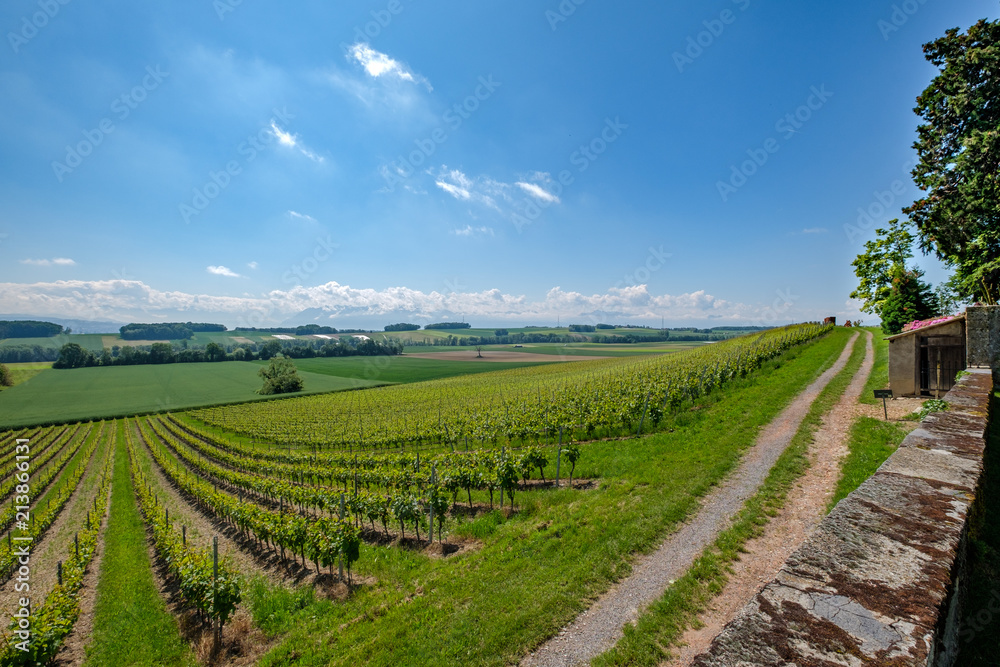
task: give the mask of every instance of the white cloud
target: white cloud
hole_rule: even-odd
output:
[[[429,169],[425,172],[433,177],[437,187],[459,200],[476,203],[492,209],[513,222],[520,216],[527,216],[531,219],[536,218],[541,210],[555,204],[560,204],[561,200],[557,193],[559,187],[547,172],[532,172],[510,184],[485,175],[470,177],[458,169],[449,169],[445,164],[436,171]]]
[[[272,134],[277,138],[280,145],[292,148],[298,149],[301,154],[314,161],[320,163],[324,162],[325,158],[316,154],[302,145],[298,138],[298,135],[292,134],[282,129],[272,119],[271,124]]]
[[[471,194],[467,189],[439,180],[435,182],[437,186],[457,199],[466,200],[470,200]]]
[[[486,177],[478,178],[474,180],[470,178],[460,170],[452,169],[442,166],[435,180],[435,185],[457,199],[464,201],[472,201],[484,205],[497,211],[501,210],[496,201],[496,197],[509,197],[506,193],[510,186]]]
[[[258,262],[254,261],[250,261],[247,265],[250,269],[255,270],[258,268]]]
[[[336,318],[380,317],[390,314],[431,320],[464,314],[488,322],[533,323],[574,319],[581,321],[659,322],[661,315],[671,322],[721,320],[742,323],[759,318],[756,308],[720,299],[701,290],[677,295],[653,295],[644,284],[610,289],[603,293],[586,294],[553,287],[540,299],[505,293],[496,288],[478,291],[425,292],[404,287],[391,287],[379,290],[352,287],[334,282],[308,287],[302,285],[254,296],[219,296],[158,290],[136,280],[112,280],[104,281],[58,281],[30,284],[0,283],[0,312],[14,312],[42,316],[58,313],[63,317],[131,322],[140,312],[144,322],[150,318],[221,321],[237,326],[262,326],[280,321],[309,308],[321,309]],[[817,319],[815,313],[782,313],[782,321]]]
[[[289,210],[288,215],[293,218],[301,220],[312,223],[317,223],[318,221],[310,215],[297,212],[293,210]]]
[[[828,232],[828,228],[818,227],[811,228],[806,228],[801,231],[802,234],[823,234]]]
[[[208,266],[207,271],[212,274],[227,277],[239,278],[242,277],[241,275],[236,273],[230,269],[224,266]]]
[[[475,227],[475,228],[468,224],[465,228],[452,230],[452,233],[458,236],[466,236],[466,237],[478,235],[491,236],[492,238],[495,234],[493,228],[485,226]]]
[[[47,267],[48,266],[73,266],[77,264],[73,259],[67,258],[55,258],[51,259],[27,259],[19,260],[22,264]]]
[[[428,91],[434,90],[429,82],[423,77],[415,74],[405,66],[387,55],[372,48],[366,43],[359,42],[351,46],[348,51],[348,58],[352,59],[362,67],[370,77],[377,79],[383,77],[393,78],[412,83],[425,85]]]
[[[560,203],[561,199],[557,196],[547,191],[538,185],[533,183],[522,182],[518,181],[516,185],[533,197],[547,203]]]

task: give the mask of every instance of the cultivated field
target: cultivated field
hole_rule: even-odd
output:
[[[635,556],[650,548],[694,509],[698,498],[730,470],[761,428],[842,352],[848,332],[808,325],[769,332],[674,355],[551,364],[360,391],[99,422],[0,433],[0,506],[12,497],[16,437],[29,438],[34,522],[10,533],[35,539],[33,629],[50,639],[36,645],[43,660],[65,643],[65,655],[93,664],[195,664],[212,658],[212,620],[224,621],[220,648],[212,659],[221,664],[390,665],[514,664],[627,572]],[[210,549],[215,535],[223,558],[217,578],[212,572]],[[9,577],[2,587],[7,614],[16,607]],[[385,376],[418,373],[405,358]],[[46,371],[23,385],[72,372]],[[0,565],[12,569],[11,551],[0,551]],[[217,370],[243,363],[189,364]],[[57,584],[57,562],[63,562],[63,585]]]
[[[215,404],[269,399],[254,392],[263,384],[257,374],[261,365],[245,362],[97,367],[65,370],[45,370],[22,383],[0,393],[0,428],[32,424],[40,424],[187,408]],[[326,392],[369,386],[376,383],[361,379],[352,379],[320,374],[302,373],[307,393]]]

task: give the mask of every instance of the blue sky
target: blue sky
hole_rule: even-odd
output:
[[[194,319],[257,326],[285,321],[306,310],[324,324],[373,327],[400,320],[422,323],[459,316],[481,325],[604,321],[684,325],[765,324],[859,314],[847,297],[856,282],[849,264],[873,231],[918,196],[908,174],[917,119],[911,108],[936,71],[923,59],[921,45],[954,28],[999,15],[997,2],[923,0],[816,3],[733,0],[670,3],[573,0],[482,2],[387,0],[348,3],[205,0],[158,3],[7,0],[0,12],[5,41],[0,52],[0,312],[122,321]],[[946,275],[932,259],[919,259],[934,282]]]

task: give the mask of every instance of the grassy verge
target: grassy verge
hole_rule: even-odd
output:
[[[673,427],[648,437],[587,443],[575,476],[601,480],[597,489],[542,489],[518,492],[519,512],[510,518],[491,512],[463,525],[460,532],[478,535],[478,548],[442,559],[404,548],[364,545],[356,571],[364,584],[346,601],[285,599],[284,604],[275,596],[259,595],[272,609],[250,607],[256,618],[273,618],[268,631],[284,635],[282,643],[263,658],[261,665],[419,665],[501,665],[513,663],[589,606],[591,600],[628,574],[635,554],[648,551],[697,507],[697,500],[738,463],[741,454],[763,427],[839,355],[849,332],[837,331],[813,343],[790,351],[750,377],[733,383],[673,417]]]
[[[888,342],[885,338],[885,334],[877,326],[864,328],[872,333],[874,346],[874,365],[860,397],[860,403],[873,404],[881,403],[881,399],[874,399],[873,390],[888,388]]]
[[[852,492],[873,474],[890,455],[894,452],[905,437],[908,431],[894,423],[867,417],[860,417],[852,425],[850,433],[849,453],[841,463],[841,475],[834,495],[827,509],[831,511],[837,503]]]
[[[92,643],[87,647],[86,667],[136,665],[149,666],[196,665],[188,647],[179,634],[177,622],[167,609],[153,581],[144,524],[137,510],[120,423],[116,439],[115,464],[109,521],[104,538],[105,549],[98,586]]]
[[[591,664],[595,666],[620,665],[657,665],[668,657],[665,648],[677,642],[687,628],[697,623],[697,616],[706,609],[709,602],[722,591],[729,578],[731,563],[739,559],[747,541],[760,535],[771,518],[783,507],[788,491],[809,466],[807,452],[824,415],[837,403],[863,362],[865,351],[865,338],[862,334],[854,344],[851,355],[844,369],[835,376],[814,402],[788,447],[776,462],[762,485],[735,517],[730,527],[723,531],[695,562],[685,575],[668,588],[662,597],[641,614],[637,624],[625,626],[624,636],[615,647],[595,659]]]
[[[996,641],[1000,633],[1000,393],[994,395],[991,410],[991,425],[985,456],[985,470],[970,521],[968,537],[966,599],[961,611],[958,643],[960,652],[955,664],[968,667],[993,666],[1000,664],[1000,642]]]

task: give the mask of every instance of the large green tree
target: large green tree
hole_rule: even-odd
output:
[[[893,286],[893,279],[905,271],[906,261],[912,257],[911,248],[914,240],[909,221],[894,219],[888,222],[889,227],[876,229],[876,240],[865,242],[865,252],[857,256],[852,265],[859,280],[859,286],[850,294],[851,298],[863,300],[860,310],[881,317],[883,306],[889,297]]]
[[[936,314],[936,299],[930,286],[922,280],[923,272],[918,269],[898,271],[894,276],[889,294],[882,306],[880,315],[882,331],[889,336],[900,333],[906,324],[915,320],[929,319]]]
[[[76,343],[66,343],[61,348],[57,359],[53,364],[53,368],[60,369],[65,369],[80,368],[95,365],[96,360],[93,354]]]
[[[904,210],[916,225],[922,250],[933,253],[955,270],[955,283],[962,297],[994,303],[1000,291],[1000,184],[997,179],[1000,168],[1000,22],[982,20],[963,33],[956,28],[947,31],[945,36],[924,45],[925,58],[940,70],[927,89],[918,97],[915,112],[923,119],[914,148],[918,151],[919,162],[912,172],[915,182],[926,194]]]
[[[264,380],[263,386],[258,393],[265,395],[295,392],[301,391],[304,386],[302,378],[297,374],[297,370],[292,361],[280,354],[271,359],[268,365],[260,369],[258,373]]]

